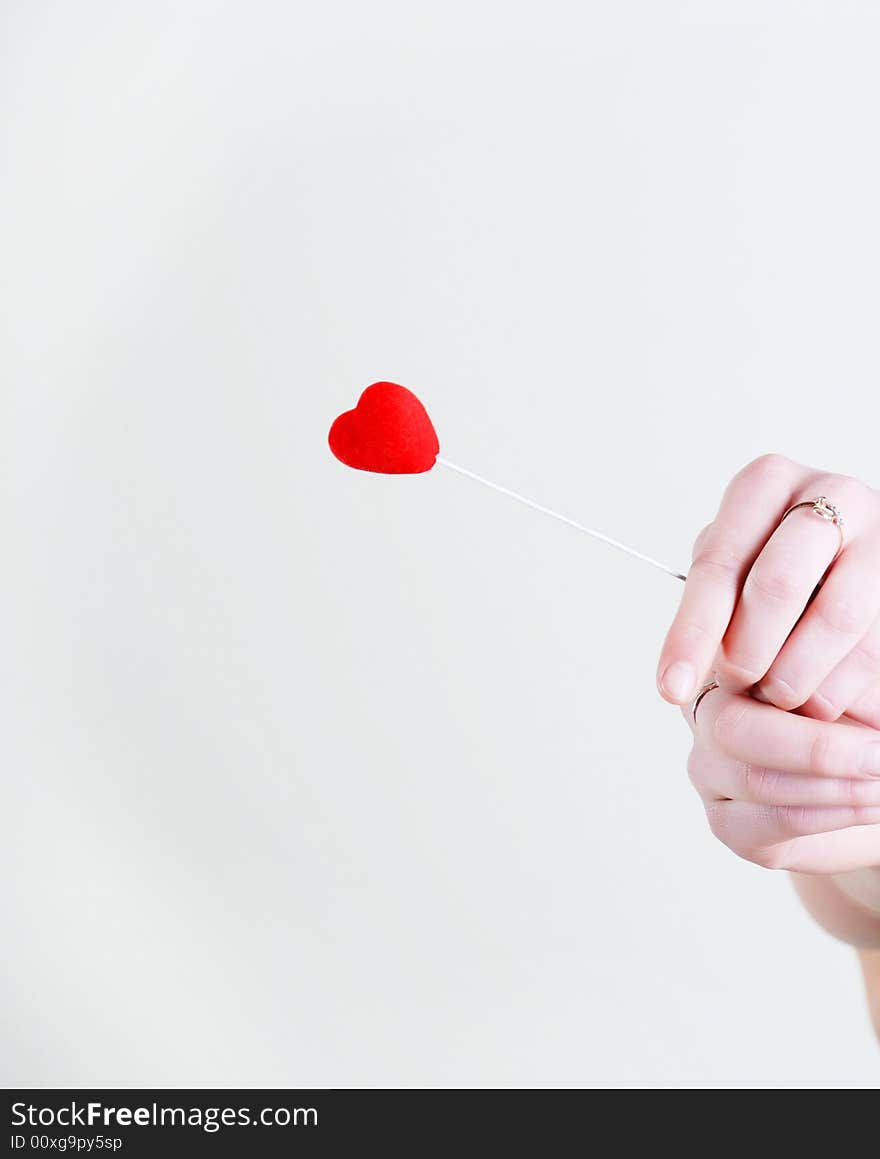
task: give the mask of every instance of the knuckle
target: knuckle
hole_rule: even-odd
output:
[[[750,658],[733,654],[733,650],[727,643],[723,643],[715,662],[716,666],[715,677],[721,687],[732,692],[743,690],[755,684],[761,679],[765,672],[764,667],[742,663]]]
[[[703,527],[696,537],[694,541],[691,558],[695,560],[707,538],[711,533],[714,526],[713,522],[710,523]]]
[[[765,453],[748,463],[739,473],[739,478],[760,483],[765,483],[790,476],[793,465],[792,461],[782,454],[774,453]]]
[[[735,744],[742,727],[742,722],[748,710],[748,705],[742,702],[743,698],[736,698],[727,703],[719,710],[712,723],[712,732],[714,740],[722,751],[729,752]]]
[[[766,802],[772,799],[779,783],[779,773],[766,767],[748,762],[742,766],[742,775],[745,792],[749,798],[758,803]]]
[[[865,615],[860,601],[851,594],[830,595],[816,601],[815,612],[821,622],[834,634],[848,636],[856,636],[865,629]]]
[[[791,604],[799,594],[799,584],[797,576],[793,570],[777,567],[762,567],[759,562],[750,572],[747,582],[747,587],[765,599],[774,603]]]
[[[874,632],[861,641],[854,651],[855,658],[861,667],[867,670],[869,674],[880,674],[880,632]]]
[[[833,794],[836,798],[836,804],[843,806],[859,806],[862,798],[861,783],[851,778],[841,778],[831,782],[834,786]]]
[[[820,777],[830,777],[834,775],[836,770],[836,765],[831,732],[823,728],[817,730],[810,744],[808,759],[808,768],[811,773]]]
[[[706,625],[695,619],[681,618],[676,625],[678,642],[683,647],[694,640],[699,644],[711,643],[713,647],[717,646],[717,635]]]
[[[812,832],[814,817],[812,808],[801,805],[788,805],[778,807],[777,814],[778,823],[782,830],[793,836],[805,836]]]
[[[695,548],[693,567],[704,574],[729,579],[738,577],[743,567],[743,562],[741,554],[732,543],[722,540],[717,540],[713,542],[710,536]]]
[[[876,782],[872,780],[861,780],[854,778],[843,778],[840,783],[846,787],[841,790],[841,803],[857,809],[867,808],[876,812],[880,806],[880,799],[878,799]]]
[[[825,494],[832,502],[842,507],[852,503],[860,504],[870,497],[871,489],[860,480],[852,476],[833,473],[826,473],[818,477],[814,482],[818,493]]]

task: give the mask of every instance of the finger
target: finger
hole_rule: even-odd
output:
[[[738,760],[794,773],[806,773],[820,777],[880,777],[880,731],[841,721],[829,723],[786,712],[743,695],[730,695],[719,688],[704,698],[697,715],[696,734],[714,748]]]
[[[851,716],[850,709],[880,681],[880,617],[877,618],[867,633],[819,685],[816,690],[804,703],[801,710],[804,714],[826,721],[836,720],[845,713]],[[875,726],[880,727],[880,718]]]
[[[836,666],[853,650],[869,631],[880,609],[880,585],[876,578],[880,573],[880,551],[875,540],[863,540],[854,544],[834,565],[828,577],[774,660],[760,684],[761,692],[776,706],[789,710],[801,706]]]
[[[743,584],[741,596],[723,641],[721,653],[716,662],[716,678],[727,691],[741,692],[763,678],[803,613],[839,546],[838,528],[806,509],[794,511],[780,523],[755,561]]]
[[[673,703],[683,704],[694,696],[699,678],[709,670],[729,624],[743,580],[778,522],[780,515],[790,504],[796,484],[803,478],[803,469],[781,456],[769,455],[756,460],[737,475],[726,490],[717,517],[698,541],[680,605],[662,648],[658,669],[658,686],[663,697]]]
[[[768,864],[764,858],[768,853],[776,863],[786,852],[776,847],[806,836],[828,833],[864,825],[880,825],[880,807],[864,806],[824,808],[805,806],[773,807],[735,801],[710,803],[706,810],[711,830],[718,839],[741,856],[761,864]]]
[[[880,808],[880,779],[832,778],[815,777],[807,773],[792,773],[753,763],[744,762],[710,752],[697,743],[688,762],[688,773],[693,784],[705,802],[731,800],[776,807],[805,806],[824,808],[861,806]]]
[[[842,874],[871,865],[880,864],[880,825],[869,825],[806,836],[788,844],[777,867],[795,872],[817,874]]]

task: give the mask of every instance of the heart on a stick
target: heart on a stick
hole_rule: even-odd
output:
[[[426,409],[414,393],[401,385],[385,381],[374,383],[363,392],[355,408],[343,413],[333,422],[329,434],[330,450],[341,462],[358,470],[395,475],[425,473],[438,464],[568,525],[684,581],[685,575],[594,528],[588,527],[531,499],[486,478],[439,455],[439,440]]]
[[[340,415],[333,423],[329,433],[329,446],[334,455],[346,465],[360,470],[389,474],[410,474],[427,472],[434,467],[439,451],[439,440],[426,410],[416,395],[406,388],[392,382],[376,382],[364,390],[355,408]]]

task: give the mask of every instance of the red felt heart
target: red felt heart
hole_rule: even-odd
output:
[[[364,390],[355,408],[340,415],[333,423],[329,433],[329,445],[334,455],[347,466],[366,471],[393,474],[418,473],[426,472],[434,466],[439,450],[438,437],[425,408],[416,396],[405,387],[389,382],[376,382]]]

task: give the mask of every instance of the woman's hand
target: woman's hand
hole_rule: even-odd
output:
[[[829,723],[790,713],[741,694],[731,694],[719,688],[707,693],[700,702],[694,724],[689,708],[683,711],[694,732],[694,744],[688,764],[689,774],[703,801],[712,832],[739,856],[763,866],[813,874],[837,874],[880,863],[880,731],[847,721]]]
[[[698,536],[681,605],[662,648],[657,680],[664,699],[679,704],[690,702],[706,673],[712,673],[726,692],[738,693],[757,686],[759,696],[782,709],[796,709],[820,720],[835,721],[844,713],[880,727],[880,706],[874,690],[880,681],[880,494],[856,479],[810,470],[776,454],[749,463],[729,484],[715,520]],[[836,525],[804,507],[781,519],[790,506],[822,495],[839,508],[844,518],[845,547],[836,560],[841,538]],[[815,598],[810,600],[833,559],[833,566]]]

